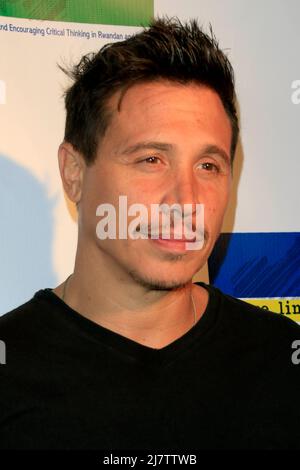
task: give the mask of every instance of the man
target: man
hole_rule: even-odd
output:
[[[213,36],[206,35],[194,21],[182,25],[178,20],[158,19],[147,29],[125,41],[104,46],[98,53],[85,56],[70,73],[75,82],[66,93],[66,123],[65,138],[59,149],[59,167],[65,192],[78,208],[78,243],[74,271],[60,286],[38,290],[33,299],[0,318],[0,336],[7,346],[7,363],[1,367],[0,443],[5,448],[48,449],[166,449],[291,448],[300,446],[299,407],[292,398],[300,386],[299,369],[291,359],[293,341],[300,338],[300,329],[297,324],[274,313],[266,312],[222,293],[204,282],[192,283],[192,278],[206,262],[219,235],[231,188],[233,160],[238,136],[238,128],[232,67]],[[180,208],[189,207],[194,237],[176,237],[178,226],[186,226],[185,213],[179,224],[173,210],[169,237],[163,237],[162,218],[156,219],[156,236],[147,237],[120,236],[133,220],[132,211],[125,222],[120,207],[120,198],[125,196],[128,208],[138,203],[150,213],[153,204]],[[101,221],[105,215],[101,208],[114,207],[117,237],[101,237]],[[135,235],[153,235],[153,226],[144,219],[135,228]],[[204,226],[198,225],[197,210],[204,207]],[[200,239],[200,249],[191,248]]]

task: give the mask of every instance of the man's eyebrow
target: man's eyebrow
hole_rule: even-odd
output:
[[[207,145],[202,149],[201,154],[210,155],[217,155],[221,157],[227,164],[231,164],[231,160],[228,154],[223,149],[216,145]]]
[[[127,155],[132,154],[138,151],[143,150],[149,150],[170,151],[174,149],[174,147],[172,144],[168,143],[153,141],[142,141],[144,142],[139,142],[128,147],[124,149],[122,153]],[[216,145],[210,144],[203,147],[199,153],[201,155],[216,155],[222,158],[226,162],[224,163],[230,164],[231,162],[229,155],[221,148]]]
[[[125,154],[131,154],[141,150],[147,150],[152,149],[162,151],[169,151],[173,149],[173,145],[168,143],[152,141],[146,141],[142,142],[139,142],[128,147],[124,149],[122,153]]]

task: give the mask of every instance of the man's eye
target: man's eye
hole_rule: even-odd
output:
[[[200,165],[202,168],[208,172],[217,172],[218,174],[219,170],[219,167],[216,165],[210,162],[205,162]]]
[[[154,164],[158,163],[159,159],[158,157],[154,156],[150,156],[140,161],[139,163],[147,162],[148,163]]]

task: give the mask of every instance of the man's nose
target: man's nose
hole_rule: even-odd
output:
[[[179,204],[183,209],[184,204],[188,204],[192,205],[194,212],[196,203],[200,201],[197,200],[198,196],[196,176],[192,168],[185,168],[182,166],[173,171],[168,182],[168,189],[165,194],[165,198],[164,202],[171,204]]]

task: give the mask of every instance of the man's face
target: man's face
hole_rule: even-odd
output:
[[[231,181],[230,149],[231,141],[231,128],[230,121],[217,94],[209,88],[191,83],[184,85],[162,81],[133,85],[123,96],[120,111],[116,110],[121,93],[114,94],[109,104],[113,112],[111,123],[100,142],[95,163],[86,168],[83,180],[82,195],[79,207],[80,241],[93,245],[92,252],[100,250],[109,266],[111,272],[125,281],[133,281],[152,289],[169,289],[185,285],[205,263],[211,252],[220,231],[229,196]],[[205,243],[201,250],[184,250],[182,241],[177,247],[169,242],[161,243],[152,239],[118,239],[119,199],[120,195],[127,196],[127,206],[136,203],[143,204],[148,210],[150,227],[151,204],[179,204],[183,210],[184,204],[204,204]],[[100,240],[96,234],[96,226],[100,219],[96,214],[97,205],[109,203],[115,207],[117,218],[117,239]],[[128,225],[136,216],[128,216]]]

